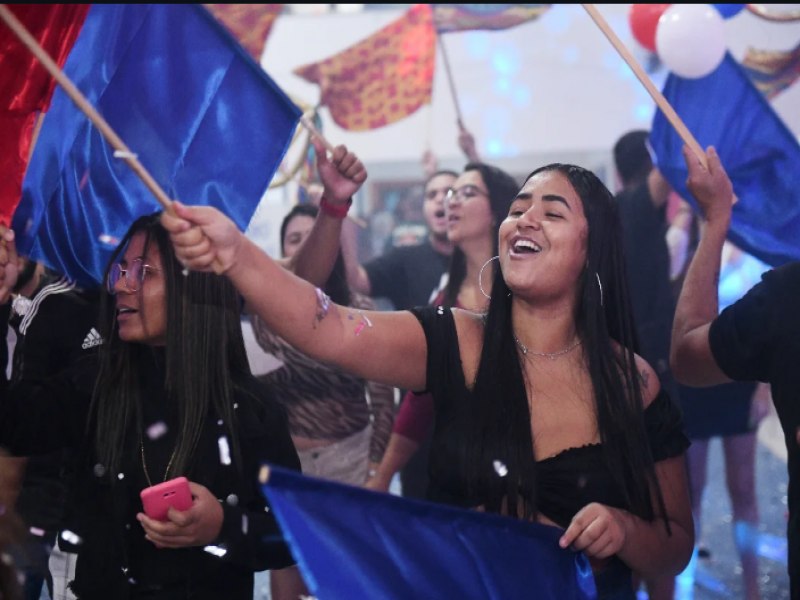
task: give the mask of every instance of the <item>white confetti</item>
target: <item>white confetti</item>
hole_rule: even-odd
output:
[[[168,432],[168,426],[163,421],[159,421],[149,426],[146,433],[151,440],[155,440],[161,437]]]
[[[119,239],[109,234],[100,234],[98,238],[101,243],[106,244],[111,246],[115,246],[119,245]]]
[[[508,472],[506,465],[502,462],[498,460],[494,460],[492,464],[495,471],[500,477],[505,477]]]
[[[93,468],[93,472],[95,476],[99,478],[104,476],[104,475],[106,471],[105,467],[103,465],[98,463]]]
[[[249,527],[249,520],[247,516],[247,514],[243,513],[242,516],[242,534],[247,535]]]
[[[239,501],[238,496],[235,494],[229,494],[226,499],[227,504],[231,506],[237,506]]]
[[[74,545],[78,545],[82,543],[81,537],[69,530],[63,530],[60,535],[62,539],[69,543]]]
[[[123,480],[125,476],[124,473],[119,473],[117,476],[117,477],[119,480]]]
[[[209,545],[202,548],[207,552],[212,555],[218,557],[223,557],[227,553],[226,549],[219,546]]]
[[[40,537],[42,537],[45,535],[45,531],[43,529],[33,526],[29,527],[29,532],[33,535]]]
[[[221,464],[226,465],[230,465],[231,463],[230,450],[228,441],[226,436],[221,436],[218,440],[218,444]]]

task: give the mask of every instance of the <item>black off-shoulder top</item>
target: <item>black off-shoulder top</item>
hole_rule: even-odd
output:
[[[431,481],[429,491],[429,500],[462,507],[474,507],[484,504],[480,492],[470,494],[456,468],[454,459],[457,446],[465,442],[451,424],[457,421],[454,416],[465,406],[464,400],[470,393],[464,380],[455,325],[451,311],[440,307],[427,307],[411,309],[423,327],[428,345],[427,390],[433,394],[436,407],[436,427],[430,459]],[[622,491],[614,482],[604,456],[602,446],[598,443],[569,449],[537,462],[537,507],[540,513],[565,528],[580,509],[592,501],[628,510]],[[680,410],[663,390],[644,411],[644,421],[652,455],[656,462],[682,454],[690,443],[684,432]]]

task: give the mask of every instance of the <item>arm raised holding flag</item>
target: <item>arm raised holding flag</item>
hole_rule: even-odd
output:
[[[687,185],[695,197],[706,219],[697,250],[693,257],[679,297],[672,335],[671,366],[677,380],[687,385],[702,387],[733,381],[760,381],[770,384],[774,402],[785,436],[789,465],[796,465],[800,457],[800,414],[797,401],[800,388],[800,323],[796,305],[800,297],[800,261],[792,261],[765,273],[760,281],[740,299],[718,314],[717,292],[722,250],[732,218],[732,185],[713,147],[707,153],[708,169],[704,168],[684,147],[684,155],[689,173]],[[796,469],[789,467],[788,534],[790,595],[796,598],[800,593],[800,525],[797,514],[800,481],[796,475]]]
[[[579,550],[590,559],[599,594],[631,592],[631,570],[647,575],[677,575],[690,559],[694,538],[684,459],[688,441],[682,431],[680,412],[661,388],[653,368],[635,353],[634,323],[625,278],[619,222],[614,197],[593,173],[574,165],[551,164],[533,171],[507,208],[507,215],[499,226],[499,267],[493,277],[487,313],[427,306],[398,312],[369,312],[336,305],[322,291],[288,273],[253,244],[222,212],[210,207],[175,204],[174,213],[161,215],[178,257],[189,268],[207,272],[215,262],[270,329],[305,354],[363,378],[406,389],[431,392],[437,417],[432,447],[430,500],[558,527],[548,551],[557,556]],[[470,198],[477,210],[487,201],[478,187]],[[517,596],[523,593],[522,574],[513,574]],[[587,475],[588,481],[567,475],[572,467]],[[430,598],[443,593],[431,581]]]

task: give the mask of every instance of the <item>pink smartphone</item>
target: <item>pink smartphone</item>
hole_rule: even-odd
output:
[[[166,521],[169,507],[173,507],[180,511],[188,510],[192,505],[192,498],[187,477],[179,477],[144,489],[140,493],[144,511],[149,517],[161,521]]]

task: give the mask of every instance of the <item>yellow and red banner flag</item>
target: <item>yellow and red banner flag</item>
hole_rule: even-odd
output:
[[[284,4],[203,4],[219,22],[223,24],[253,58],[259,63],[265,47],[268,36],[275,21],[283,9]]]
[[[379,128],[403,119],[431,101],[435,56],[435,36],[431,5],[417,4],[407,11],[403,16],[357,44],[323,61],[298,67],[294,73],[312,83],[319,84],[321,91],[321,104],[327,106],[334,121],[343,129],[361,131]]]

